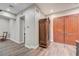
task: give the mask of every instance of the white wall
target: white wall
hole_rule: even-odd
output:
[[[33,9],[28,9],[30,10],[26,11],[25,19],[26,17],[25,21],[26,35],[25,46],[31,48],[37,48],[39,45],[39,21],[41,18],[45,18],[45,17],[35,6]],[[29,29],[28,27],[29,25]],[[36,11],[37,10],[39,11]]]
[[[16,35],[16,29],[17,31],[16,26],[16,20],[14,19],[9,19],[9,28],[10,40],[15,41],[13,42],[17,42]]]
[[[15,36],[16,34],[15,39],[16,41],[15,42],[20,44],[21,43],[20,40],[20,15],[17,15],[16,19],[15,23],[16,21],[16,31],[15,31],[16,33]]]
[[[6,18],[0,17],[0,35],[4,34],[2,33],[5,32],[9,32],[9,20]]]
[[[51,22],[50,23],[50,30],[51,40],[53,40],[53,20],[55,17],[59,17],[72,14],[78,14],[79,12],[79,8],[71,10],[58,13],[50,15],[51,16],[47,16],[49,17]]]
[[[12,39],[11,40],[15,39],[15,28],[16,26],[14,21],[15,17],[15,15],[4,11],[3,11],[1,12],[0,13],[0,33],[7,31],[8,33],[8,39]],[[1,35],[2,35],[2,34],[1,33]]]
[[[35,37],[35,13],[34,9],[28,9],[25,13],[25,35],[26,33],[25,38],[25,46],[29,48],[33,48],[36,47],[36,42],[37,44]]]
[[[20,34],[21,34],[20,29],[20,18],[21,16],[25,16],[25,35],[26,33],[25,38],[25,46],[29,48],[37,48],[39,45],[39,24],[38,23],[39,19],[44,18],[46,17],[39,11],[40,12],[36,11],[37,8],[36,7],[32,7],[28,9],[29,10],[23,11],[25,12],[18,15],[17,16],[17,21],[16,19],[17,27],[18,30],[17,31],[18,36],[17,34],[17,42],[18,40],[20,44],[21,43]],[[39,10],[40,9],[38,9],[38,10]]]

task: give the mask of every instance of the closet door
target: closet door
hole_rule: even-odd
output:
[[[78,37],[78,16],[76,15],[72,15],[68,16],[65,16],[65,43],[68,44],[75,45],[75,40],[79,39],[78,38],[77,35]]]
[[[57,17],[59,18],[55,18],[53,21],[53,29],[54,35],[53,33],[54,37],[54,41],[60,43],[64,43],[64,17]]]
[[[78,31],[77,34],[78,32],[77,38],[78,36],[77,40],[79,40],[79,14],[77,14],[78,26],[77,24],[78,30]]]

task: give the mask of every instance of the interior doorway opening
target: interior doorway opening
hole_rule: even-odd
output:
[[[21,43],[25,43],[25,16],[21,16],[20,19],[20,39]]]

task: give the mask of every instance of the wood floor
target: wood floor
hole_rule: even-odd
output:
[[[17,44],[12,41],[8,40],[7,40],[3,42],[0,42],[0,56],[75,56],[76,54],[76,47],[74,46],[66,45],[58,43],[52,42],[49,46],[48,48],[43,48],[39,47],[36,49],[29,49],[25,47],[24,48],[24,44]]]

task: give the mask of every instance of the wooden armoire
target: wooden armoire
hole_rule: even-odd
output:
[[[54,34],[53,32],[54,38],[54,40],[55,42],[67,44],[73,45],[77,44],[74,42],[77,40],[79,40],[79,14],[71,14],[73,15],[69,15],[60,17],[54,18],[53,23],[53,30]]]
[[[44,48],[48,47],[49,43],[49,22],[50,24],[49,18],[44,18],[46,19],[40,19],[39,22],[39,46],[42,47],[46,47]]]

